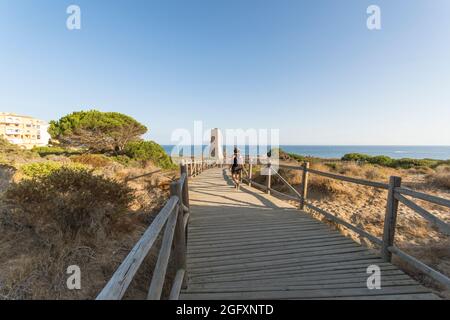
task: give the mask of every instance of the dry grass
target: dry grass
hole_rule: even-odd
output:
[[[41,198],[37,204],[35,196],[29,197],[13,185],[9,187],[10,192],[9,205],[5,205],[4,198],[0,198],[0,295],[1,299],[93,299],[104,286],[156,215],[168,197],[167,186],[171,178],[158,174],[127,183],[124,187],[123,177],[153,171],[152,168],[133,168],[127,169],[119,165],[113,168],[109,166],[100,168],[92,178],[96,181],[107,181],[106,177],[115,179],[122,182],[113,183],[113,189],[109,189],[101,183],[87,183],[65,180],[70,185],[51,195],[44,196],[52,206],[47,207]],[[145,260],[126,295],[127,299],[145,299],[152,274],[151,272],[156,261],[158,245],[154,247]],[[79,265],[82,273],[82,290],[68,290],[66,284],[67,277],[66,270],[69,265]],[[129,203],[113,190],[123,184],[124,192],[129,187],[134,197]],[[11,173],[2,167],[0,178],[6,189],[11,183]],[[28,185],[23,191],[38,189],[29,182],[22,181]],[[86,191],[75,190],[77,185]],[[90,200],[86,200],[90,193],[94,197]],[[118,208],[114,201],[122,202]],[[103,190],[104,198],[99,193],[99,189]],[[127,206],[125,212],[123,206],[126,202]],[[53,207],[59,209],[47,211]],[[40,210],[46,214],[39,215]],[[169,173],[174,177],[176,173]],[[85,209],[81,208],[84,202]]]
[[[450,190],[450,166],[444,165],[446,166],[440,166],[436,168],[435,172],[428,174],[426,178],[428,182],[429,183],[437,187],[442,188],[448,190]]]

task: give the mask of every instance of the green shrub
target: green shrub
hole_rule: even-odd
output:
[[[387,156],[371,156],[363,154],[354,153],[350,153],[343,156],[340,160],[347,161],[360,161],[368,163],[375,164],[382,166],[396,168],[402,168],[407,169],[415,167],[429,167],[433,168],[439,165],[448,163],[450,160],[446,160],[422,159],[409,159],[411,158],[394,159]]]
[[[176,167],[176,166],[172,161],[163,148],[158,144],[152,141],[135,141],[127,144],[125,148],[125,154],[129,157],[135,160],[142,161],[151,161],[157,166],[164,169],[172,169]]]
[[[350,154],[345,154],[341,159],[341,160],[346,161],[366,161],[371,157],[368,155],[357,153],[348,153]]]
[[[132,190],[124,184],[93,174],[91,170],[82,169],[77,171],[72,168],[62,167],[51,172],[47,175],[36,178],[23,180],[10,186],[6,192],[5,198],[8,203],[22,209],[23,215],[22,219],[39,234],[47,236],[53,233],[74,236],[81,234],[95,236],[111,232],[110,224],[116,222],[120,215],[125,212],[133,199]]]
[[[32,151],[37,153],[42,157],[48,155],[62,155],[75,153],[74,151],[68,150],[64,148],[55,146],[43,146],[41,147],[34,147],[32,150]]]
[[[120,155],[116,156],[111,156],[110,159],[116,162],[125,166],[131,166],[135,164],[136,162],[136,160],[134,160],[129,157],[125,155]]]
[[[20,167],[20,172],[24,174],[28,178],[39,178],[47,176],[51,174],[56,171],[60,170],[61,168],[65,168],[70,169],[76,171],[80,171],[88,169],[85,165],[74,163],[70,164],[66,164],[58,162],[52,161],[47,161],[45,162],[38,162],[26,164]]]

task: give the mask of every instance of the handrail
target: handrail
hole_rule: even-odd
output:
[[[153,174],[161,172],[160,168],[159,170],[156,170],[152,172],[148,173],[133,177],[126,178],[125,181],[126,182],[132,181],[140,178],[153,175]]]
[[[276,195],[300,202],[300,208],[306,207],[322,215],[327,219],[344,226],[371,241],[381,247],[381,253],[384,260],[391,263],[391,253],[395,254],[401,259],[412,265],[440,283],[450,288],[450,278],[427,266],[421,262],[393,246],[395,233],[398,204],[401,203],[413,210],[446,235],[450,235],[450,225],[433,214],[402,195],[405,195],[435,204],[447,207],[450,207],[450,200],[401,187],[401,178],[397,177],[391,177],[389,184],[344,176],[342,175],[325,172],[309,168],[309,163],[305,162],[302,166],[295,166],[280,164],[277,166],[282,169],[299,170],[303,172],[301,185],[303,190],[300,194],[293,186],[276,171],[272,168],[271,164],[263,163],[257,157],[256,162],[248,158],[250,169],[254,163],[271,168],[284,184],[288,186],[290,190],[294,192],[297,197],[293,197],[287,194],[278,191],[271,188],[271,183],[270,176],[266,176],[266,185],[259,184],[252,180],[251,176],[247,179],[249,186],[256,186],[267,191],[271,191]],[[307,195],[308,173],[315,174],[333,179],[352,183],[376,188],[389,191],[387,201],[383,238],[382,240],[355,226],[318,207],[317,207],[306,201]]]
[[[444,221],[440,219],[425,209],[421,207],[412,201],[408,199],[402,195],[398,193],[395,193],[395,198],[408,207],[413,210],[420,215],[425,219],[434,225],[443,233],[447,235],[450,235],[450,225]]]
[[[97,300],[121,300],[145,258],[153,247],[161,232],[165,225],[165,229],[157,262],[154,269],[147,298],[150,299],[160,299],[162,294],[170,257],[172,252],[175,258],[176,268],[176,275],[171,288],[169,299],[178,299],[180,291],[186,284],[187,273],[186,266],[186,239],[189,217],[189,208],[188,177],[192,175],[187,161],[183,161],[180,167],[181,172],[180,179],[171,183],[171,195],[169,199],[150,225],[118,268],[106,285],[97,296]],[[199,174],[205,170],[214,166],[215,162],[207,160],[206,161],[192,162],[191,165],[197,166],[196,174]]]
[[[415,198],[433,203],[438,205],[445,206],[450,208],[450,200],[449,200],[431,195],[419,192],[403,187],[399,187],[395,189],[396,193],[402,194],[414,197]]]
[[[97,297],[97,300],[118,300],[122,298],[143,261],[153,246],[159,234],[170,215],[176,207],[178,202],[178,197],[172,196],[160,212],[141,238],[136,244],[114,274],[108,283]]]

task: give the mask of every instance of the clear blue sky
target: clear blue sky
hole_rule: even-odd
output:
[[[125,112],[151,128],[147,137],[164,144],[170,143],[171,131],[177,128],[192,129],[194,120],[203,120],[206,127],[235,128],[280,128],[281,144],[313,144],[450,145],[450,0],[370,0],[318,0],[312,1],[288,0],[141,0],[128,1],[74,0],[0,0],[0,111],[10,111],[50,120],[76,110],[95,108],[100,110]],[[80,5],[82,12],[82,29],[77,31],[66,30],[66,7],[71,4]],[[366,26],[366,9],[371,4],[380,5],[382,15],[382,31],[369,31]]]

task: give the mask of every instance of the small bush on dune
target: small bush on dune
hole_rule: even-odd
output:
[[[35,147],[31,150],[34,152],[38,153],[41,157],[49,155],[62,155],[70,153],[74,152],[72,151],[70,151],[61,147],[51,146],[44,146],[40,147]]]
[[[88,169],[85,165],[75,163],[71,164],[65,164],[60,162],[48,161],[45,162],[38,162],[26,164],[20,167],[20,172],[27,178],[37,178],[47,176],[56,171],[62,168],[67,168],[76,171],[80,171]]]
[[[0,136],[0,163],[5,164],[13,165],[17,163],[24,162],[32,159],[39,158],[38,154],[30,150],[23,149],[16,145],[10,143],[6,140]]]
[[[93,154],[84,154],[82,155],[73,156],[69,159],[75,163],[92,166],[94,168],[100,168],[105,167],[111,164],[112,162],[109,158],[103,155]]]
[[[7,202],[22,209],[22,224],[28,225],[38,233],[47,237],[55,233],[71,237],[78,235],[95,236],[99,230],[106,233],[112,229],[108,226],[117,220],[121,213],[125,212],[133,198],[131,189],[121,183],[95,175],[90,170],[76,170],[64,167],[55,170],[45,176],[22,181],[11,185],[6,192],[5,197]]]
[[[427,182],[428,182],[433,185],[438,187],[450,190],[450,166],[444,165],[446,166],[441,166],[437,167],[434,173],[430,174],[426,177]]]

